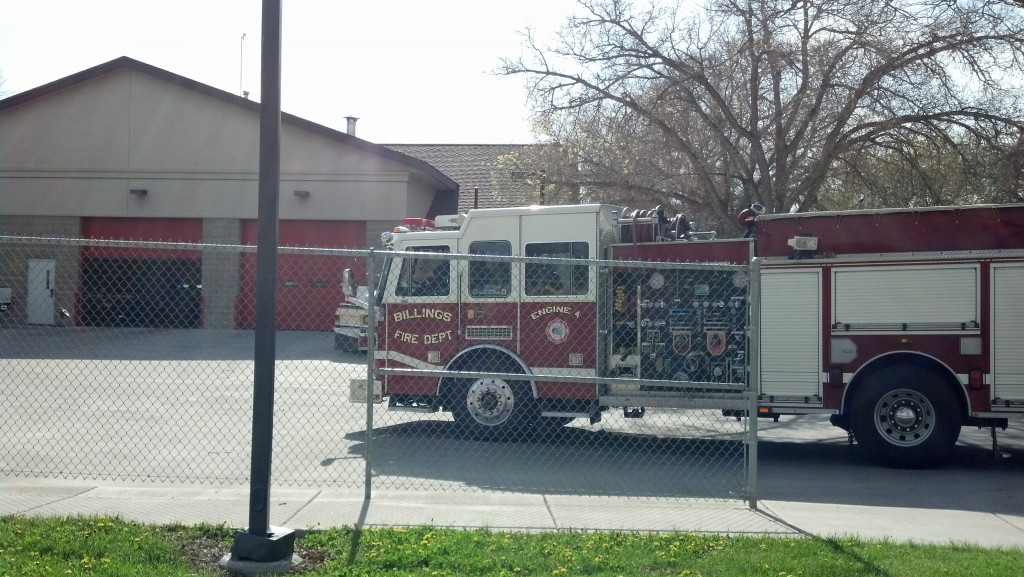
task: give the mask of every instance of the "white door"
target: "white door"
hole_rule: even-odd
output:
[[[761,394],[787,398],[801,398],[821,395],[821,275],[819,269],[803,270],[781,270],[763,270],[761,278]]]
[[[1020,353],[1024,344],[1024,277],[1024,264],[1009,264],[1003,265],[993,264],[992,270],[992,387],[994,399],[1005,401],[1017,401],[1024,400],[1024,356]]]
[[[30,259],[28,263],[27,308],[27,324],[54,325],[55,309],[54,289],[55,281],[55,261],[48,259]]]

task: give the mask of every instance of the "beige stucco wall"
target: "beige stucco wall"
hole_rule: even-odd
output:
[[[0,327],[24,325],[27,318],[28,284],[28,261],[32,259],[51,259],[55,261],[54,298],[54,324],[62,324],[68,321],[58,314],[61,308],[73,312],[78,287],[80,254],[76,246],[57,244],[31,243],[17,243],[7,242],[0,245],[0,286],[12,289],[13,302],[8,310],[0,313]],[[75,237],[79,236],[81,224],[79,219],[72,217],[26,217],[5,215],[0,210],[0,235],[13,236],[44,236]]]
[[[257,218],[258,191],[259,116],[258,112],[126,67],[4,111],[0,117],[0,215],[223,218]],[[287,123],[281,129],[281,164],[280,219],[321,219],[392,221],[410,215],[424,215],[435,193],[429,184],[413,176],[406,165]],[[295,197],[294,190],[310,191],[308,198]],[[128,194],[130,189],[146,189],[145,196]]]

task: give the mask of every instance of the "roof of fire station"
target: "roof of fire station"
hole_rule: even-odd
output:
[[[534,202],[529,183],[515,168],[515,157],[534,145],[496,144],[384,144],[390,149],[407,154],[425,161],[442,171],[460,185],[459,212],[465,212],[472,208],[495,208],[530,205]]]
[[[33,104],[50,96],[74,89],[108,75],[126,70],[140,73],[172,85],[222,101],[258,115],[260,108],[259,103],[176,74],[128,57],[121,57],[47,84],[0,100],[0,112],[8,114],[27,104]],[[287,113],[281,112],[281,124],[295,127],[300,130],[355,149],[364,154],[372,155],[384,161],[403,166],[408,170],[410,178],[425,183],[426,187],[435,191],[434,199],[428,213],[449,212],[455,209],[459,192],[459,184],[425,159],[397,150],[363,140],[353,135],[324,126]],[[22,168],[4,164],[3,171]]]

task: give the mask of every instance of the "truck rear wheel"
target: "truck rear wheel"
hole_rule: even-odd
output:
[[[960,432],[961,418],[958,402],[949,386],[931,370],[910,366],[896,366],[883,369],[870,376],[853,401],[850,425],[857,441],[868,453],[871,458],[887,466],[911,468],[925,468],[939,465],[951,455]]]
[[[484,440],[516,440],[528,436],[536,424],[537,405],[526,382],[518,381],[508,381],[496,378],[482,378],[464,381],[454,387],[454,398],[451,403],[457,429],[465,437]]]

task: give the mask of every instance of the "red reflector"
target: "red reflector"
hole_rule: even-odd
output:
[[[771,410],[769,407],[759,407],[758,410],[759,414],[769,414]]]
[[[971,389],[981,389],[983,386],[983,372],[979,369],[973,369],[969,371],[969,375],[968,384]]]

